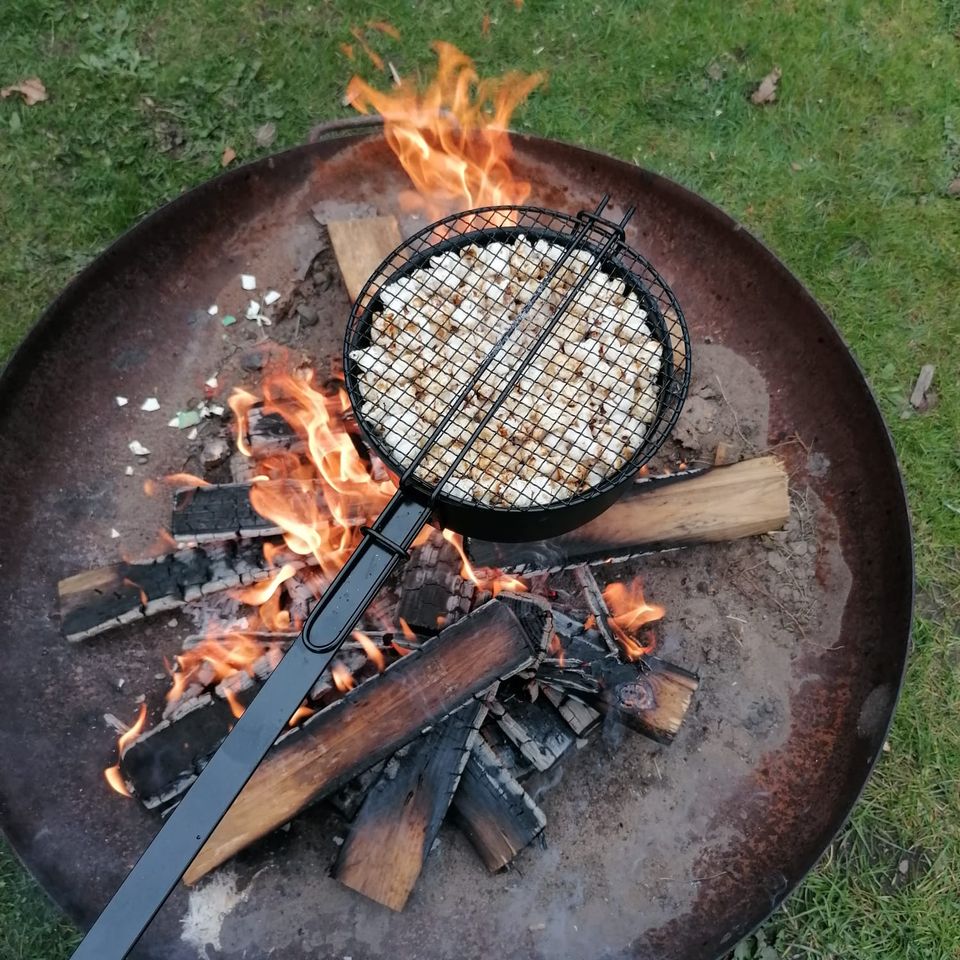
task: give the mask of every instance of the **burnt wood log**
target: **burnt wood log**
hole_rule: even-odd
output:
[[[175,609],[206,594],[267,579],[275,570],[265,565],[262,542],[237,541],[212,543],[141,561],[121,562],[66,578],[58,583],[59,605],[62,632],[69,641],[78,641],[123,624]],[[303,566],[306,560],[291,555],[288,560],[296,566]],[[274,541],[281,548],[282,540]]]
[[[638,480],[624,496],[600,516],[572,532],[553,539],[521,544],[492,543],[473,539],[468,542],[468,554],[476,567],[497,567],[515,572],[557,570],[577,563],[623,559],[659,549],[735,539],[779,529],[789,517],[789,501],[786,470],[776,457],[762,457],[722,467],[707,468]]]
[[[404,910],[452,800],[486,710],[482,702],[473,701],[463,706],[388,762],[378,781],[368,793],[347,837],[334,870],[335,878],[363,895],[396,911]]]
[[[400,599],[396,615],[418,634],[430,635],[461,618],[469,612],[476,590],[474,583],[460,576],[462,562],[455,548],[445,540],[439,531],[433,530],[426,542],[411,551],[411,558],[405,565],[400,586]]]
[[[499,679],[536,665],[553,630],[550,624],[534,640],[507,604],[498,599],[490,602],[389,666],[385,672],[356,688],[308,720],[280,742],[264,760],[184,876],[190,885],[257,839],[290,820],[301,809],[345,784],[365,769],[387,757]]]
[[[456,821],[475,848],[488,869],[494,873],[507,867],[518,853],[542,833],[546,825],[546,816],[520,784],[504,767],[485,739],[476,738],[452,804]]]
[[[602,716],[599,711],[590,706],[569,689],[565,690],[546,684],[541,684],[542,693],[554,706],[574,733],[579,737],[585,737],[595,728]]]
[[[553,660],[541,664],[537,675],[542,682],[569,692],[603,714],[660,743],[669,744],[678,732],[699,684],[699,678],[692,672],[654,656],[645,656],[638,662],[623,661],[616,654],[606,653],[582,638],[563,638],[563,663]]]
[[[261,405],[255,405],[247,412],[245,438],[252,458],[256,459],[273,454],[288,452],[300,453],[307,449],[305,442],[283,416],[278,413],[266,413]]]
[[[544,771],[553,766],[573,743],[575,739],[566,723],[553,706],[546,700],[529,701],[517,697],[504,704],[499,702],[491,705],[491,714],[502,732],[528,762],[538,771]]]

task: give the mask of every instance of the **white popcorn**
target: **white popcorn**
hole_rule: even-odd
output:
[[[545,281],[548,272],[567,251],[564,246],[521,236],[510,243],[496,241],[435,256],[412,275],[399,278],[379,291],[382,307],[372,316],[369,345],[351,351],[362,399],[360,412],[399,466],[408,466],[481,364],[487,364],[479,380],[469,391],[416,472],[425,482],[436,483],[455,462],[465,444],[518,369],[561,303],[573,300],[445,485],[444,494],[464,501],[518,507],[551,504],[598,485],[638,450],[657,409],[664,346],[652,336],[644,308],[624,280],[592,269],[595,253],[585,249],[572,250],[555,276]],[[581,290],[570,299],[572,285],[588,274]],[[539,286],[545,287],[537,301],[530,303]]]

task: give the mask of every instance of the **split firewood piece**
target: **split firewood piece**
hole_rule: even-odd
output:
[[[606,653],[582,638],[563,638],[563,663],[544,663],[538,670],[538,680],[568,692],[603,714],[660,743],[669,744],[679,731],[699,684],[699,678],[692,672],[654,656],[645,656],[638,662],[623,661],[616,654]]]
[[[534,641],[507,604],[499,598],[489,602],[389,666],[385,672],[351,690],[347,695],[313,716],[283,740],[267,756],[186,873],[185,882],[192,884],[243,848],[288,821],[306,806],[343,785],[364,770],[388,756],[498,680],[538,664],[552,630],[552,624]]]
[[[381,263],[401,244],[402,240],[396,219],[392,216],[384,216],[344,220],[333,220],[327,222],[330,239],[342,277],[351,301],[355,301],[369,278]]]
[[[255,405],[248,411],[246,419],[246,440],[251,457],[255,459],[283,452],[302,452],[306,450],[306,443],[283,416],[278,413],[266,413],[261,405]]]
[[[379,780],[368,793],[341,851],[333,876],[347,886],[395,911],[402,911],[415,885],[451,802],[486,711],[484,702],[473,701],[463,706],[388,762]]]
[[[417,634],[432,635],[445,626],[457,621],[468,613],[476,592],[475,583],[460,576],[462,563],[456,549],[434,529],[426,542],[412,550],[410,560],[404,565],[397,613]]]
[[[504,767],[486,741],[478,737],[473,746],[454,798],[453,809],[456,820],[490,871],[495,872],[507,867],[518,853],[542,833],[546,825],[546,816],[520,784]]]
[[[588,608],[593,616],[595,621],[597,630],[609,650],[615,653],[620,653],[620,648],[609,622],[609,610],[603,596],[602,591],[590,567],[586,564],[580,564],[572,569]]]
[[[174,493],[174,505],[171,523],[171,534],[180,544],[274,536],[281,532],[281,528],[273,521],[260,515],[251,504],[251,483],[232,483],[179,490]],[[290,497],[313,499],[319,508],[324,509],[325,501],[322,481],[268,480],[257,483],[267,492],[288,491]],[[348,521],[358,526],[374,519],[366,505],[357,502],[350,503]]]
[[[262,542],[239,541],[235,542],[214,542],[141,561],[121,562],[66,578],[58,583],[59,606],[62,632],[69,641],[79,641],[117,626],[177,608],[206,594],[253,583],[269,578],[276,571],[264,561]],[[310,559],[280,554],[273,558],[278,565],[287,561],[300,568]],[[277,547],[282,547],[282,540],[276,540]]]
[[[585,737],[593,730],[602,718],[602,714],[572,692],[547,684],[541,684],[542,693],[554,706],[574,733],[579,737]]]
[[[573,744],[575,740],[568,726],[553,706],[545,700],[530,701],[514,697],[508,704],[498,703],[491,704],[491,714],[502,732],[526,760],[538,771],[542,772],[552,767]]]
[[[659,549],[735,539],[779,529],[789,517],[788,477],[782,464],[776,457],[762,457],[723,467],[717,467],[639,480],[623,497],[599,517],[572,532],[552,539],[523,544],[493,543],[471,539],[467,549],[475,567],[496,567],[517,572],[561,569],[577,563],[626,558]]]

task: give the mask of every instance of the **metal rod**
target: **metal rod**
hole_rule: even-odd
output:
[[[364,537],[310,614],[298,639],[291,646],[180,803],[161,828],[74,953],[73,960],[121,960],[126,957],[248,781],[305,696],[328,665],[400,558],[397,553],[370,537]],[[430,509],[398,493],[388,504],[375,527],[394,544],[408,548],[429,517]]]

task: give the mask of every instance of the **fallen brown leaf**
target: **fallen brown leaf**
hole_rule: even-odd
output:
[[[45,86],[38,77],[31,77],[0,90],[0,97],[5,99],[14,93],[21,93],[26,106],[32,106],[39,102],[46,101],[48,96]]]
[[[275,141],[277,133],[276,123],[268,122],[258,128],[255,132],[255,142],[260,147],[268,147]]]
[[[960,196],[960,177],[957,177],[950,182],[947,187],[947,194],[950,196]]]
[[[232,163],[236,158],[237,155],[235,149],[228,145],[224,150],[221,159],[221,166],[226,167]]]
[[[757,105],[772,103],[776,100],[777,87],[782,75],[780,68],[776,66],[763,78],[758,87],[753,93],[750,98],[753,103]]]
[[[401,35],[399,29],[387,21],[369,21],[367,24],[368,28],[378,31],[395,39],[399,40]]]
[[[483,37],[489,36],[491,24],[491,19],[489,13],[484,13],[483,15],[481,27],[481,33]]]

